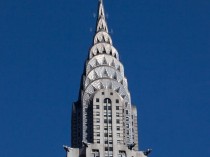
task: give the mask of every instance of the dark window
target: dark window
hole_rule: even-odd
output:
[[[99,105],[96,105],[96,109],[99,109],[100,108]]]
[[[126,114],[128,114],[128,110],[126,110]]]
[[[116,110],[119,110],[119,106],[116,106]]]
[[[118,119],[116,119],[116,123],[119,124],[120,122],[120,120]]]
[[[92,149],[92,152],[98,152],[100,151],[96,149]]]
[[[104,106],[104,110],[107,110],[107,106]],[[108,110],[111,110],[111,106],[108,106]]]
[[[112,151],[113,151],[113,147],[109,147],[109,150]]]
[[[104,133],[104,137],[108,137],[108,133]]]
[[[119,103],[119,99],[116,99],[116,103]]]
[[[112,151],[113,151],[113,147],[105,147],[105,151],[109,151],[107,150]]]
[[[104,101],[104,103],[107,103],[111,104],[111,100],[109,98],[105,98]]]
[[[113,95],[113,92],[111,92],[110,95]]]
[[[104,92],[102,92],[102,95],[104,95]]]
[[[126,152],[122,150],[119,150],[119,154],[123,154],[121,155],[126,156]]]
[[[96,98],[96,102],[99,102],[99,98]]]
[[[104,123],[107,123],[107,119],[104,119]]]

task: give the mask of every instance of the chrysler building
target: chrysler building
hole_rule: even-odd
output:
[[[104,8],[102,0],[100,0],[98,6],[98,14],[95,34],[93,40],[93,44],[89,51],[88,57],[86,60],[84,70],[81,78],[81,82],[78,100],[73,103],[72,110],[71,137],[71,147],[64,146],[68,157],[145,157],[149,154],[151,150],[143,151],[138,151],[138,134],[137,111],[136,107],[131,102],[131,97],[128,88],[128,83],[124,73],[124,69],[123,65],[120,61],[118,51],[114,46],[108,30],[108,27],[106,22]]]

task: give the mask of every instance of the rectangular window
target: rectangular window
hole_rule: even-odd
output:
[[[128,110],[126,110],[126,114],[128,114]]]
[[[116,99],[116,103],[119,103],[119,99]]]
[[[120,122],[120,120],[118,119],[116,119],[116,123],[119,124]]]
[[[96,105],[96,109],[99,109],[100,108],[99,105]]]
[[[98,118],[96,118],[96,123],[100,123],[100,119]]]
[[[109,151],[107,150],[112,151],[113,151],[113,147],[105,147],[105,151]]]
[[[97,143],[100,143],[100,139],[97,139]]]
[[[117,131],[120,131],[120,127],[118,125],[117,127]]]
[[[99,102],[99,98],[96,98],[96,102]]]
[[[102,95],[104,95],[104,92],[102,92]]]
[[[119,112],[116,112],[116,117],[119,117]]]
[[[113,95],[113,92],[111,92],[110,95]]]
[[[100,116],[100,112],[96,112],[96,116]]]
[[[119,110],[119,106],[116,106],[116,110]]]
[[[99,157],[100,156],[99,151],[98,149],[92,149],[93,156],[95,157]]]
[[[117,137],[120,137],[120,133],[117,133]]]

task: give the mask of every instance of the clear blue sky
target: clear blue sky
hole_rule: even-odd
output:
[[[210,156],[210,16],[210,0],[104,0],[108,20],[109,30],[113,29],[112,37],[114,45],[119,51],[120,59],[124,65],[132,98],[132,103],[137,105],[138,111],[140,149],[153,148],[152,157],[183,157]],[[80,80],[85,60],[92,42],[93,34],[90,30],[95,28],[95,20],[93,16],[97,9],[97,0],[0,0],[0,157],[64,157],[65,153],[61,145],[65,144],[70,145],[70,128],[71,106],[72,102],[77,100]]]

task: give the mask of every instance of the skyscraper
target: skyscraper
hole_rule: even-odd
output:
[[[131,99],[129,90],[127,80],[124,74],[124,67],[120,61],[118,52],[113,45],[111,37],[109,33],[105,17],[103,2],[100,0],[98,8],[98,15],[96,27],[96,32],[93,40],[93,44],[89,52],[88,58],[87,58],[83,74],[81,79],[81,83],[78,101],[73,103],[72,112],[71,140],[72,148],[65,146],[67,153],[67,157],[146,157],[151,150],[145,151],[147,152],[138,151],[138,137],[137,114],[137,110],[135,106],[131,104]]]

